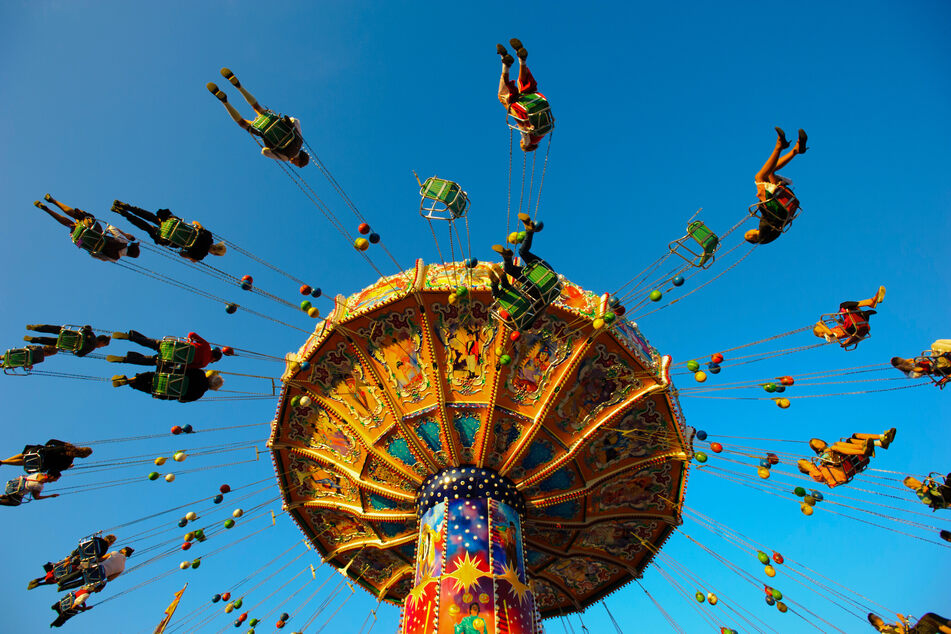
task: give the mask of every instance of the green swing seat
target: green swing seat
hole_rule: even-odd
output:
[[[445,179],[441,179],[434,176],[426,180],[420,187],[420,194],[422,198],[420,205],[420,212],[422,216],[431,219],[453,220],[464,216],[468,208],[469,201],[466,193],[461,188],[459,184]],[[426,200],[432,201],[430,205],[426,206]]]
[[[530,132],[534,136],[541,136],[550,132],[554,126],[554,119],[551,113],[550,106],[546,98],[537,93],[527,93],[521,95],[516,102],[525,109],[527,121],[534,129]],[[512,115],[517,121],[524,123],[526,120],[519,117]],[[517,126],[511,126],[510,127],[517,128]]]
[[[298,153],[303,140],[299,135],[294,124],[280,115],[271,111],[267,111],[263,114],[259,114],[250,124],[257,131],[264,141],[265,145],[272,150],[291,157]]]
[[[79,330],[70,329],[63,327],[57,337],[55,347],[59,350],[72,353],[76,353],[82,348],[84,341],[83,333]]]
[[[176,217],[172,217],[161,223],[159,232],[162,238],[167,240],[176,247],[186,249],[194,245],[199,234],[198,229],[191,224],[185,222],[181,219]]]
[[[103,232],[95,227],[88,227],[81,223],[77,223],[71,234],[71,239],[76,246],[94,255],[101,253],[105,247],[106,242],[106,238]]]
[[[181,374],[173,374],[165,372],[155,372],[152,383],[152,394],[154,398],[170,400],[180,400],[187,390],[189,381],[185,375]]]
[[[693,266],[706,269],[710,267],[715,259],[715,254],[719,245],[719,237],[701,221],[693,221],[686,227],[686,235],[679,239],[672,242],[668,245],[670,252],[679,256],[688,262]],[[697,250],[687,245],[690,240],[696,243],[701,249]]]
[[[43,357],[39,355],[37,350],[28,348],[21,348],[17,349],[11,349],[6,351],[3,356],[3,370],[21,368],[28,369],[43,360]]]
[[[161,360],[166,363],[185,365],[194,362],[195,352],[195,347],[186,341],[171,337],[166,337],[159,343],[159,355]]]

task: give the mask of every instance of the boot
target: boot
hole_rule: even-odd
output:
[[[107,355],[106,358],[107,362],[116,363],[121,363],[125,361],[125,357],[123,356],[111,355]]]
[[[113,339],[126,340],[130,339],[128,333],[124,332],[113,332],[111,336],[112,338]]]
[[[887,449],[888,447],[894,439],[896,434],[896,428],[891,428],[883,434],[880,442],[880,446],[884,449]]]
[[[492,246],[492,250],[498,253],[504,257],[502,258],[509,258],[513,257],[513,251],[504,247],[504,246],[496,244]]]
[[[119,387],[128,384],[129,380],[126,376],[122,375],[114,375],[112,378],[112,383],[113,387]]]
[[[218,88],[216,84],[210,82],[206,84],[206,88],[218,99],[225,104],[227,101],[227,95]]]
[[[807,133],[802,129],[798,129],[798,141],[796,149],[797,154],[803,154],[807,151],[808,147],[806,146],[807,138]]]
[[[220,73],[224,78],[229,80],[232,85],[236,87],[240,87],[240,82],[236,77],[231,70],[225,67],[220,70]]]
[[[780,144],[781,149],[785,149],[791,146],[790,141],[787,141],[785,133],[780,127],[776,126],[775,129],[777,133]]]

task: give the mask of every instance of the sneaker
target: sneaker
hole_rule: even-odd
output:
[[[224,78],[229,80],[232,85],[236,87],[240,87],[240,82],[229,68],[221,68],[220,73]]]
[[[520,40],[516,38],[513,38],[509,41],[512,48],[517,51],[524,48]]]
[[[514,59],[511,55],[507,54],[506,54],[502,57],[502,61],[503,65],[511,67],[514,63]]]
[[[47,192],[44,196],[44,200],[45,200],[48,202],[53,202],[53,200],[52,196],[48,193]]]
[[[507,51],[505,47],[501,44],[497,44],[497,54],[498,54],[503,57],[507,55]]]
[[[516,54],[518,58],[522,61],[526,61],[528,53],[526,49],[524,48],[520,48],[516,50]]]
[[[106,358],[107,362],[118,363],[126,361],[124,356],[111,355],[107,355]]]
[[[875,301],[876,305],[883,302],[886,293],[886,289],[884,286],[880,286],[877,292],[875,297]]]
[[[807,151],[808,147],[806,146],[807,138],[807,133],[802,129],[798,129],[798,141],[796,149],[798,154],[803,154]]]
[[[787,141],[785,133],[780,127],[776,126],[775,129],[779,138],[780,144],[781,149],[785,149],[791,146],[790,142]]]
[[[27,335],[25,336],[23,336],[23,341],[30,342],[28,343],[33,343],[35,340],[35,338],[31,336]]]
[[[906,476],[902,481],[905,486],[911,489],[916,490],[923,484],[918,480],[912,476]]]
[[[29,324],[27,325],[26,325],[25,329],[30,330],[34,330],[32,331],[38,330],[41,328],[41,324]]]
[[[505,258],[509,258],[513,256],[512,250],[508,249],[501,245],[496,244],[492,246],[492,250],[500,254]]]
[[[531,219],[531,215],[524,213],[519,213],[518,217],[525,227],[526,231],[534,231],[534,224]]]
[[[870,613],[867,616],[868,621],[874,628],[880,632],[882,632],[884,627],[885,627],[885,623],[883,619],[877,615]]]
[[[864,456],[867,457],[874,456],[875,444],[874,439],[866,439],[864,445],[865,443],[864,450]]]
[[[880,445],[883,449],[887,449],[888,447],[894,439],[896,434],[896,428],[889,428],[883,435]]]
[[[119,387],[128,384],[128,378],[123,375],[114,375],[112,378],[112,383],[113,387]]]
[[[113,339],[126,340],[130,339],[128,333],[124,332],[113,332],[111,337]]]
[[[215,83],[209,82],[206,86],[209,92],[222,102],[227,102],[227,98],[226,94],[219,89]]]
[[[812,464],[809,460],[803,459],[799,459],[797,463],[798,470],[803,474],[810,475],[812,468]]]
[[[34,206],[41,209],[46,209],[46,206],[40,201],[38,200],[33,202]]]
[[[39,585],[39,581],[37,579],[33,579],[28,583],[27,590],[31,590],[35,588]]]
[[[813,438],[809,442],[810,447],[815,453],[819,454],[827,448],[827,443],[821,439]]]

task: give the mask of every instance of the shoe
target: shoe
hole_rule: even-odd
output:
[[[123,375],[114,375],[112,378],[112,383],[113,387],[119,387],[128,384],[128,378]]]
[[[520,49],[523,49],[523,45],[519,39],[517,38],[513,38],[509,40],[509,42],[512,48],[517,51]]]
[[[880,442],[880,446],[884,449],[887,449],[888,447],[894,439],[896,434],[896,428],[891,428],[883,434],[883,437]]]
[[[42,325],[38,324],[29,324],[27,325],[26,325],[25,329],[35,331],[40,329]]]
[[[902,481],[905,486],[913,490],[917,490],[922,484],[921,482],[912,476],[906,476]]]
[[[33,203],[37,208],[38,208],[46,210],[46,206],[40,201],[38,200]]]
[[[780,127],[776,126],[775,129],[779,138],[780,142],[781,149],[785,149],[791,146],[790,142],[787,141],[785,133]]]
[[[106,358],[107,362],[118,363],[126,361],[124,356],[111,355],[107,355]]]
[[[884,630],[881,628],[885,627],[885,623],[883,619],[877,615],[870,613],[867,616],[868,621],[874,628],[880,632]]]
[[[875,301],[876,305],[883,302],[886,293],[886,289],[884,286],[880,286],[875,297]]]
[[[951,542],[951,531],[945,530],[941,530],[939,534],[941,538],[942,539],[946,541]]]
[[[809,442],[810,448],[817,454],[821,454],[827,447],[827,443],[820,439],[812,438]]]
[[[53,202],[53,200],[52,196],[48,193],[47,192],[44,196],[44,200],[48,202]]]
[[[223,103],[227,102],[227,98],[226,94],[219,89],[216,84],[210,82],[205,86],[213,95]]]
[[[528,53],[526,49],[524,48],[520,48],[516,50],[516,55],[520,60],[524,62],[527,58]]]
[[[31,590],[35,588],[39,585],[39,581],[37,579],[33,579],[28,583],[27,590]]]
[[[236,87],[240,87],[240,82],[229,68],[222,68],[219,73],[225,78],[229,80],[232,85]]]
[[[803,129],[799,129],[798,132],[797,154],[803,154],[807,151],[808,147],[806,146],[807,138],[807,134]]]
[[[113,332],[111,336],[112,338],[113,339],[126,340],[130,339],[128,333],[124,332]]]
[[[508,249],[501,245],[492,245],[492,250],[498,253],[504,257],[502,258],[509,258],[513,256],[513,252],[509,249]]]
[[[31,336],[27,335],[25,336],[23,336],[23,341],[30,342],[28,343],[33,343],[35,340],[35,338]]]
[[[803,459],[799,459],[797,463],[798,470],[802,473],[808,475],[811,473],[812,464],[809,460]]]
[[[864,456],[869,457],[874,456],[875,448],[875,443],[874,439],[866,439],[864,445]]]
[[[501,44],[497,44],[497,54],[498,54],[503,57],[507,55],[507,51],[505,47]]]
[[[525,213],[519,213],[518,217],[525,227],[526,231],[534,231],[534,224],[531,219],[530,215]]]
[[[503,65],[511,67],[514,63],[514,59],[511,55],[507,54],[506,54],[502,57],[502,61]]]

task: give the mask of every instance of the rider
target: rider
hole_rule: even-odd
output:
[[[159,354],[148,356],[132,351],[123,356],[107,355],[107,361],[112,362],[151,366],[158,365],[163,362],[161,351],[162,341],[149,338],[134,330],[126,332],[113,332],[112,339],[127,339],[133,342],[161,353]],[[218,348],[211,348],[209,343],[194,332],[189,332],[186,344],[194,348],[193,360],[189,362],[184,367],[199,369],[204,368],[210,363],[219,361],[222,357],[222,351]]]
[[[838,441],[830,446],[820,439],[812,438],[808,444],[819,457],[811,460],[800,459],[797,464],[799,471],[811,477],[814,481],[827,484],[831,488],[849,482],[857,472],[864,470],[870,457],[874,456],[875,446],[887,449],[895,437],[896,429],[892,428],[881,434],[871,434],[857,433],[846,439]]]
[[[140,247],[133,236],[107,224],[105,231],[93,215],[79,209],[72,208],[56,200],[48,192],[44,197],[46,201],[53,203],[69,216],[68,218],[56,213],[38,200],[33,203],[71,231],[71,240],[78,246],[88,251],[92,257],[105,261],[116,262],[123,256],[137,258],[140,253]]]
[[[19,476],[7,482],[4,494],[0,495],[0,505],[7,506],[19,506],[28,493],[34,500],[38,500],[58,497],[60,494],[41,495],[44,485],[49,482],[56,482],[61,477],[57,471],[47,473],[36,473],[25,476]]]
[[[503,257],[504,265],[504,272],[519,282],[523,290],[527,291],[534,301],[542,302],[541,295],[537,288],[526,279],[524,272],[526,266],[538,262],[551,270],[551,266],[541,258],[531,252],[534,233],[542,229],[542,223],[534,223],[528,214],[520,212],[518,216],[525,228],[525,237],[519,247],[519,256],[522,261],[522,265],[515,265],[513,258],[513,251],[501,245],[493,245],[492,249]]]
[[[97,349],[107,346],[110,342],[110,337],[106,335],[96,335],[90,325],[85,325],[79,330],[78,347],[70,349],[75,356],[82,357]],[[44,337],[24,336],[23,340],[31,343],[52,346],[58,346],[59,336],[64,330],[61,326],[42,324],[28,324],[25,329],[32,331],[55,335],[54,337]]]
[[[43,567],[46,572],[44,576],[31,580],[27,586],[28,590],[33,589],[41,585],[48,585],[57,584],[64,580],[68,574],[77,570],[80,564],[82,555],[79,548],[72,551],[67,557],[55,565],[51,562],[47,562]],[[94,555],[97,562],[101,562],[108,552],[109,547],[117,540],[115,535],[110,534],[103,537],[94,536],[91,540],[88,547],[84,549],[86,553]]]
[[[5,369],[8,368],[19,367],[30,368],[44,361],[46,357],[55,355],[58,351],[56,347],[48,345],[29,345],[24,348],[10,349],[0,356],[0,361]]]
[[[502,44],[497,44],[497,52],[502,58],[502,70],[499,87],[498,98],[506,111],[516,119],[518,128],[521,134],[520,145],[521,149],[526,152],[534,151],[543,137],[551,130],[550,121],[542,121],[543,127],[539,129],[532,121],[532,114],[540,108],[545,110],[548,106],[547,98],[537,91],[538,86],[526,63],[528,53],[519,39],[514,38],[509,41],[519,60],[519,68],[517,84],[509,79],[509,72],[514,60]]]
[[[95,606],[86,606],[85,603],[91,593],[95,592],[99,592],[105,587],[104,584],[86,585],[74,592],[68,593],[55,604],[50,607],[59,615],[50,625],[50,627],[60,627],[67,621],[74,616],[90,609]]]
[[[784,131],[780,127],[775,127],[777,134],[776,145],[766,162],[755,175],[754,179],[757,189],[757,198],[762,202],[759,228],[747,231],[744,237],[748,242],[755,244],[767,244],[778,238],[787,224],[792,221],[790,217],[795,210],[789,211],[781,204],[767,206],[765,203],[774,197],[778,187],[790,188],[792,181],[775,173],[790,162],[795,156],[806,152],[807,136],[805,130],[799,129],[797,143],[787,154],[780,156],[781,151],[790,146]]]
[[[106,554],[100,559],[98,564],[100,575],[104,582],[108,582],[113,580],[124,572],[127,558],[133,554],[134,549],[128,546],[117,551],[113,551]],[[80,587],[84,584],[84,571],[80,569],[70,573],[62,578],[58,583],[58,591],[62,591]]]
[[[112,209],[121,215],[136,227],[146,232],[157,245],[178,248],[181,256],[194,262],[199,262],[209,254],[223,256],[227,249],[223,242],[215,242],[213,235],[198,222],[194,221],[189,225],[166,209],[159,209],[155,213],[115,200]]]
[[[870,330],[869,319],[872,315],[877,314],[875,310],[859,310],[864,307],[873,309],[884,300],[886,290],[884,286],[880,286],[875,296],[857,302],[853,301],[840,302],[839,314],[834,318],[837,324],[831,329],[820,320],[813,328],[813,334],[831,343],[838,341],[843,348],[858,343],[868,335]]]
[[[903,483],[909,488],[915,491],[918,498],[924,504],[935,510],[951,508],[951,472],[945,476],[943,484],[939,484],[936,480],[933,475],[927,476],[923,482],[911,476],[904,478]]]
[[[205,372],[196,368],[184,368],[183,375],[187,381],[187,389],[179,396],[153,392],[153,381],[157,375],[170,375],[166,372],[152,372],[138,373],[131,379],[123,375],[116,375],[112,377],[112,386],[117,387],[127,385],[136,390],[150,394],[154,397],[164,400],[177,400],[181,402],[191,402],[200,399],[208,389],[217,390],[223,385],[224,381],[217,371],[209,371]]]
[[[22,452],[4,460],[0,460],[0,464],[15,466],[27,466],[28,469],[34,465],[27,465],[27,458],[32,455],[37,455],[38,463],[32,470],[40,472],[55,472],[60,473],[73,466],[74,458],[85,458],[92,454],[92,449],[88,447],[79,447],[66,442],[55,439],[49,439],[45,445],[26,445]]]
[[[951,634],[951,620],[945,618],[934,613],[925,613],[913,627],[908,616],[898,614],[898,621],[893,624],[887,624],[880,616],[870,612],[867,617],[871,625],[882,634]]]
[[[226,94],[213,83],[209,83],[205,86],[215,97],[221,101],[234,121],[243,129],[262,139],[264,146],[261,153],[269,158],[289,162],[300,168],[307,166],[310,156],[302,150],[303,140],[300,123],[296,118],[280,115],[260,105],[256,98],[243,88],[236,76],[227,68],[222,68],[220,72],[222,76],[235,86],[258,116],[253,120],[245,120],[236,109],[228,102]]]

